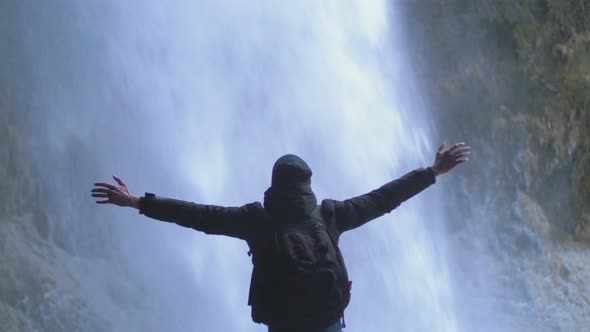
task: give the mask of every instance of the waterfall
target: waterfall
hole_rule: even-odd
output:
[[[251,321],[247,299],[251,265],[244,241],[207,235],[174,225],[151,220],[130,209],[95,205],[89,194],[93,182],[111,180],[116,173],[137,196],[146,192],[208,204],[234,206],[260,200],[269,185],[272,165],[280,155],[293,152],[303,157],[315,172],[311,182],[318,198],[344,199],[367,192],[415,168],[431,165],[438,143],[431,140],[434,127],[411,74],[410,55],[404,53],[403,27],[399,27],[395,8],[382,1],[161,1],[38,1],[22,0],[0,5],[10,16],[8,33],[13,36],[11,60],[19,66],[3,66],[2,84],[20,88],[6,89],[30,139],[31,156],[47,217],[47,232],[17,228],[15,261],[24,263],[15,270],[11,299],[2,303],[11,310],[0,316],[13,330],[58,331],[266,331]],[[456,331],[460,329],[445,261],[444,233],[441,226],[440,184],[436,184],[385,216],[342,236],[340,243],[353,282],[352,301],[346,312],[347,331]],[[22,224],[40,223],[34,215],[22,214]],[[27,278],[37,287],[25,288],[17,279]],[[35,245],[28,245],[30,238],[21,232],[35,232]]]

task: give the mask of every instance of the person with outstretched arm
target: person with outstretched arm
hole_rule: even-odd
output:
[[[272,171],[271,186],[264,192],[264,202],[254,202],[234,207],[200,204],[182,200],[163,197],[148,192],[143,197],[134,196],[120,178],[113,176],[117,184],[98,182],[92,190],[92,197],[99,198],[98,204],[111,204],[138,209],[140,213],[157,220],[173,223],[207,233],[228,236],[246,241],[249,246],[253,266],[248,301],[254,322],[266,324],[269,332],[338,332],[344,326],[344,310],[349,303],[351,294],[351,282],[348,277],[344,260],[338,247],[339,238],[342,233],[356,228],[391,211],[407,200],[436,182],[436,177],[451,170],[468,159],[471,148],[464,143],[458,143],[445,150],[443,144],[438,148],[433,165],[425,168],[418,168],[365,194],[341,201],[325,198],[319,205],[311,186],[312,171],[304,160],[293,154],[284,155],[275,162]]]

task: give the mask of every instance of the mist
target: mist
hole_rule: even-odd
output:
[[[221,1],[73,1],[49,2],[20,1],[2,3],[0,10],[8,17],[4,24],[11,48],[1,69],[3,90],[29,140],[30,154],[45,219],[24,213],[15,225],[33,225],[37,228],[11,228],[15,261],[25,262],[12,277],[17,291],[3,302],[11,309],[0,315],[15,330],[38,331],[266,331],[265,327],[251,322],[247,298],[251,265],[246,242],[221,236],[209,236],[180,226],[151,220],[130,209],[96,205],[89,194],[93,182],[112,181],[112,174],[121,177],[136,196],[145,192],[207,204],[234,206],[261,200],[270,182],[272,164],[283,154],[294,153],[303,157],[313,169],[312,185],[319,198],[344,199],[367,192],[415,168],[430,166],[439,143],[429,109],[412,77],[411,55],[404,53],[405,38],[395,6],[385,1],[259,2]],[[446,247],[441,208],[443,182],[426,190],[387,215],[343,236],[340,245],[353,283],[352,301],[345,313],[348,331],[461,331],[461,325],[446,264]],[[24,274],[40,287],[28,288],[15,281]],[[35,245],[31,245],[28,232],[34,233]]]

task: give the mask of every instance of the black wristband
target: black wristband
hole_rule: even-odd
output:
[[[144,214],[145,210],[145,201],[148,200],[153,199],[157,196],[156,195],[152,193],[146,192],[144,197],[140,197],[139,199],[138,206],[139,214]]]

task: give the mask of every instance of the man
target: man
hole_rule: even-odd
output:
[[[174,223],[210,234],[224,235],[246,240],[251,249],[253,268],[248,304],[252,307],[252,318],[255,322],[267,324],[270,332],[339,332],[344,325],[343,313],[349,302],[351,285],[338,245],[338,239],[343,232],[359,227],[367,222],[392,211],[403,202],[435,183],[435,177],[449,171],[459,164],[468,160],[470,148],[463,143],[459,143],[444,151],[444,144],[438,148],[433,166],[416,169],[368,193],[342,201],[324,199],[319,206],[311,187],[311,169],[302,159],[294,155],[285,155],[278,159],[273,167],[271,185],[265,193],[263,206],[259,201],[238,207],[226,207],[200,204],[156,196],[150,192],[140,198],[130,193],[122,180],[114,176],[118,186],[106,183],[96,183],[91,196],[105,199],[96,203],[133,207],[150,218]]]

